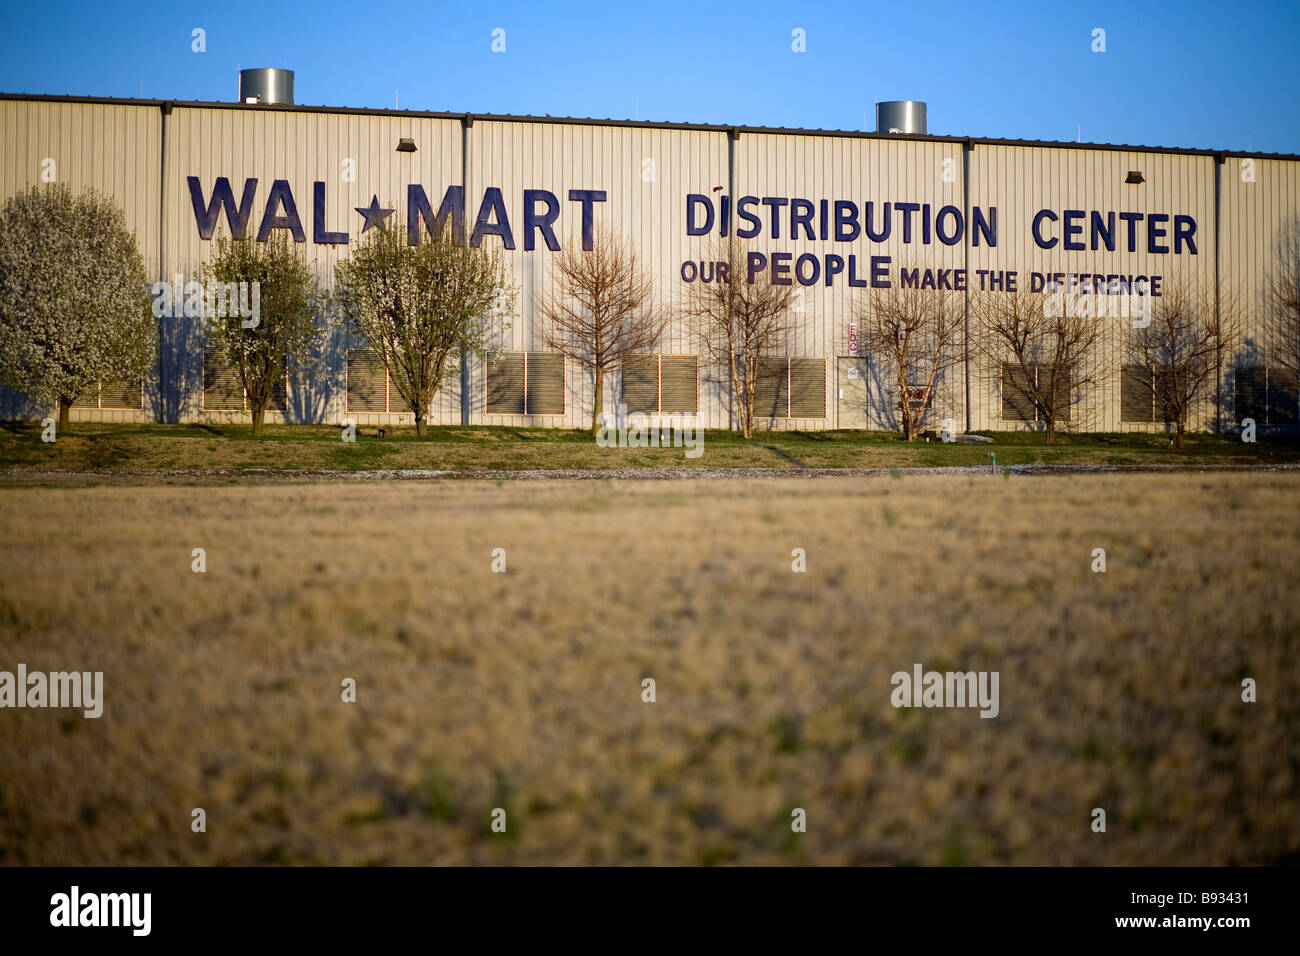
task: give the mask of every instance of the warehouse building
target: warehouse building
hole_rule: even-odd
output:
[[[907,282],[967,301],[982,290],[1046,289],[1053,279],[1094,295],[1122,288],[1137,296],[1161,296],[1174,282],[1195,280],[1238,290],[1245,326],[1221,373],[1220,388],[1192,415],[1191,429],[1230,429],[1249,416],[1263,428],[1291,429],[1297,424],[1297,381],[1263,348],[1264,292],[1280,235],[1300,216],[1300,157],[1197,150],[930,136],[912,114],[873,133],[295,106],[288,71],[249,71],[237,103],[0,95],[0,198],[48,180],[99,188],[121,203],[153,280],[194,279],[221,233],[289,231],[327,288],[337,264],[367,229],[399,220],[409,230],[463,229],[473,242],[502,249],[519,290],[516,313],[496,327],[486,360],[472,358],[433,400],[431,423],[581,427],[591,422],[592,376],[545,347],[535,300],[551,280],[554,252],[604,226],[627,237],[656,277],[657,302],[671,309],[690,283],[718,281],[715,244],[733,235],[759,252],[748,261],[749,279],[767,276],[794,288],[790,334],[768,362],[760,389],[760,429],[898,428],[895,397],[879,363],[860,348],[857,311],[873,286]],[[218,422],[243,420],[244,400],[237,380],[206,346],[202,320],[183,316],[160,319],[158,367],[141,383],[105,383],[72,409],[73,420]],[[738,422],[724,370],[710,367],[696,322],[677,312],[656,351],[628,361],[606,380],[606,405],[663,415],[698,413],[705,428],[730,429]],[[410,424],[373,349],[345,329],[328,343],[326,374],[304,382],[289,374],[268,421]],[[1143,370],[1125,364],[1126,313],[1097,315],[1107,326],[1087,385],[1072,399],[1070,421],[1088,431],[1162,430]],[[963,354],[930,395],[932,421],[970,430],[1035,428],[1035,412],[1014,394],[1009,366],[991,366],[962,343]],[[0,413],[9,418],[47,415],[20,396],[6,395]]]

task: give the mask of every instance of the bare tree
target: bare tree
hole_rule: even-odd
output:
[[[654,279],[642,266],[631,244],[603,227],[597,233],[589,251],[571,243],[551,261],[555,274],[554,286],[539,297],[537,307],[543,320],[542,338],[547,347],[565,355],[593,374],[595,382],[592,429],[597,432],[599,417],[603,409],[604,375],[630,355],[652,351],[662,336],[668,316],[654,308]]]
[[[859,337],[869,355],[886,366],[893,378],[897,394],[899,420],[905,441],[915,441],[931,402],[935,385],[962,357],[958,344],[963,325],[963,304],[961,295],[943,290],[899,286],[871,289],[855,312],[859,326]],[[911,393],[914,388],[923,390],[921,401],[913,403]]]
[[[1270,363],[1289,372],[1293,380],[1300,375],[1300,219],[1293,219],[1283,227],[1275,247],[1273,267],[1267,279],[1266,288],[1265,344]]]
[[[1036,415],[1044,424],[1047,444],[1051,444],[1061,424],[1070,421],[1076,396],[1095,383],[1093,355],[1102,333],[1103,321],[1085,308],[1078,308],[1074,297],[1019,291],[1015,292],[985,292],[971,298],[970,318],[972,347],[1001,370],[1004,365],[1011,374],[1003,377],[1002,387]]]
[[[687,315],[699,321],[701,345],[714,367],[726,368],[744,438],[752,438],[757,386],[763,360],[776,354],[785,341],[791,325],[789,312],[794,293],[792,285],[773,284],[768,269],[755,270],[752,282],[748,273],[749,257],[764,255],[746,248],[742,242],[717,241],[712,248],[711,281],[705,282],[702,276],[688,286],[682,308]]]
[[[375,230],[336,267],[336,295],[343,313],[382,356],[394,387],[414,415],[418,437],[425,438],[431,402],[463,352],[481,352],[492,313],[512,311],[514,287],[497,252],[464,244],[445,229],[438,237],[423,236],[416,245],[409,244],[407,230],[400,224]]]
[[[1214,395],[1218,370],[1240,332],[1240,299],[1234,294],[1220,295],[1217,304],[1213,284],[1190,279],[1182,280],[1167,281],[1163,295],[1150,299],[1150,323],[1142,327],[1136,324],[1128,330],[1126,349],[1129,362],[1149,372],[1156,411],[1173,431],[1175,448],[1182,448],[1190,414],[1197,405]]]

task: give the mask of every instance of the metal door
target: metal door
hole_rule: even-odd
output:
[[[838,412],[837,427],[841,429],[865,429],[869,428],[868,415],[869,402],[868,379],[868,363],[866,357],[852,357],[842,356],[837,358],[837,406]]]

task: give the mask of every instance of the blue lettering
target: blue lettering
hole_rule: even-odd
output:
[[[1064,238],[1063,249],[1070,251],[1080,251],[1085,249],[1084,243],[1080,240],[1075,240],[1071,237],[1076,234],[1081,235],[1083,230],[1082,224],[1075,224],[1075,220],[1082,220],[1085,215],[1085,211],[1075,210],[1065,210],[1064,217]]]
[[[502,239],[503,247],[508,250],[516,249],[501,190],[497,187],[487,187],[477,217],[476,224],[470,239],[471,246],[479,247],[485,235],[496,235]],[[495,223],[489,219],[489,215],[495,215]]]
[[[317,244],[348,244],[350,235],[346,232],[326,232],[325,216],[326,210],[326,184],[322,181],[316,181],[314,185],[313,206],[313,241]]]
[[[594,245],[594,202],[606,202],[607,196],[605,190],[593,190],[571,189],[568,197],[570,201],[582,203],[582,216],[581,229],[583,250],[590,251]],[[712,209],[710,205],[710,227],[712,222]]]
[[[1055,213],[1047,209],[1043,209],[1038,212],[1033,219],[1032,228],[1033,237],[1037,245],[1041,248],[1046,249],[1050,249],[1055,247],[1058,241],[1056,237],[1052,237],[1050,241],[1043,239],[1040,229],[1041,223],[1045,218],[1054,222],[1058,219]]]
[[[420,222],[423,221],[431,237],[436,240],[441,234],[449,216],[452,221],[453,236],[456,242],[464,242],[463,186],[448,187],[435,217],[422,185],[411,183],[408,187],[407,220],[409,245],[417,245],[420,240]]]
[[[903,231],[902,236],[904,244],[910,244],[912,240],[912,214],[916,212],[920,209],[920,205],[916,203],[909,203],[897,203],[894,208],[902,214]]]
[[[189,176],[187,180],[200,238],[206,240],[211,239],[215,229],[220,210],[224,208],[232,237],[236,239],[243,239],[247,227],[258,179],[248,178],[237,210],[229,180],[225,177],[216,178],[211,203],[204,203],[199,177]]]
[[[1186,241],[1192,255],[1197,254],[1197,248],[1193,239],[1196,229],[1196,223],[1193,217],[1179,214],[1174,216],[1174,250],[1175,254],[1179,253],[1183,242]]]
[[[821,271],[821,264],[817,256],[810,253],[804,253],[795,261],[795,275],[800,284],[804,286],[811,286],[816,284],[820,277]],[[812,264],[811,276],[805,278],[803,267],[806,261]]]
[[[946,245],[954,245],[960,241],[964,230],[964,221],[962,211],[951,205],[945,205],[940,209],[936,218],[935,229],[940,242]],[[955,222],[955,229],[950,233],[945,233],[944,226],[944,215],[950,216]]]
[[[525,251],[532,251],[535,247],[535,230],[540,230],[549,250],[557,251],[561,248],[555,236],[552,226],[560,214],[559,199],[551,191],[538,189],[524,189],[524,207]],[[539,215],[535,207],[538,200],[546,204],[546,212]]]
[[[764,197],[761,202],[771,208],[771,238],[775,239],[780,238],[779,220],[778,209],[788,203],[787,199],[783,197]]]
[[[757,196],[744,196],[737,202],[737,213],[739,218],[751,224],[748,228],[737,228],[736,236],[740,238],[752,238],[758,235],[761,230],[761,222],[758,216],[751,212],[747,211],[746,206],[754,206],[760,202]],[[699,234],[690,232],[688,227],[688,235]]]
[[[686,216],[687,226],[686,231],[688,236],[706,235],[713,227],[715,213],[713,204],[709,197],[701,194],[689,194],[686,198]],[[707,212],[707,217],[702,225],[696,225],[695,209],[698,204],[704,206]],[[744,212],[740,214],[744,219]]]
[[[268,240],[273,229],[282,228],[290,230],[295,242],[306,243],[306,238],[289,183],[285,180],[274,180],[257,237],[259,242]],[[283,207],[284,215],[273,215],[279,207]]]
[[[891,203],[887,202],[883,204],[882,230],[878,233],[872,229],[874,202],[868,201],[865,205],[864,221],[867,236],[873,242],[883,242],[888,239],[892,228]]]
[[[797,239],[799,226],[803,225],[807,239],[816,239],[812,225],[812,220],[814,213],[814,204],[808,200],[795,198],[791,200],[790,206],[791,214],[791,222],[790,239]]]
[[[972,209],[973,217],[973,224],[972,245],[977,248],[980,244],[980,235],[982,234],[986,243],[989,247],[997,247],[997,212],[996,207],[990,207],[990,219],[986,220],[980,207],[976,206]]]
[[[858,211],[857,204],[851,201],[837,200],[834,205],[835,215],[835,241],[840,242],[853,242],[859,237],[861,230],[858,220]]]
[[[1157,227],[1157,222],[1164,223],[1169,220],[1168,214],[1149,214],[1147,218],[1148,224],[1148,232],[1147,251],[1152,254],[1169,252],[1169,246],[1157,243],[1157,239],[1167,235],[1167,229]]]
[[[787,276],[790,270],[789,262],[793,257],[793,253],[774,253],[771,257],[772,284],[777,285],[793,285],[792,279]]]
[[[1113,236],[1115,228],[1115,212],[1108,212],[1104,221],[1101,213],[1094,210],[1091,214],[1091,250],[1096,252],[1099,248],[1099,240],[1103,243],[1108,251],[1114,251],[1114,245]]]

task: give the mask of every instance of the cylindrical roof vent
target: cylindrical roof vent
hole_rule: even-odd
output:
[[[239,78],[239,99],[241,103],[253,103],[287,105],[294,105],[294,74],[293,70],[275,68],[240,69]]]
[[[888,133],[927,134],[927,114],[925,102],[908,100],[879,102],[876,104],[877,132]]]

